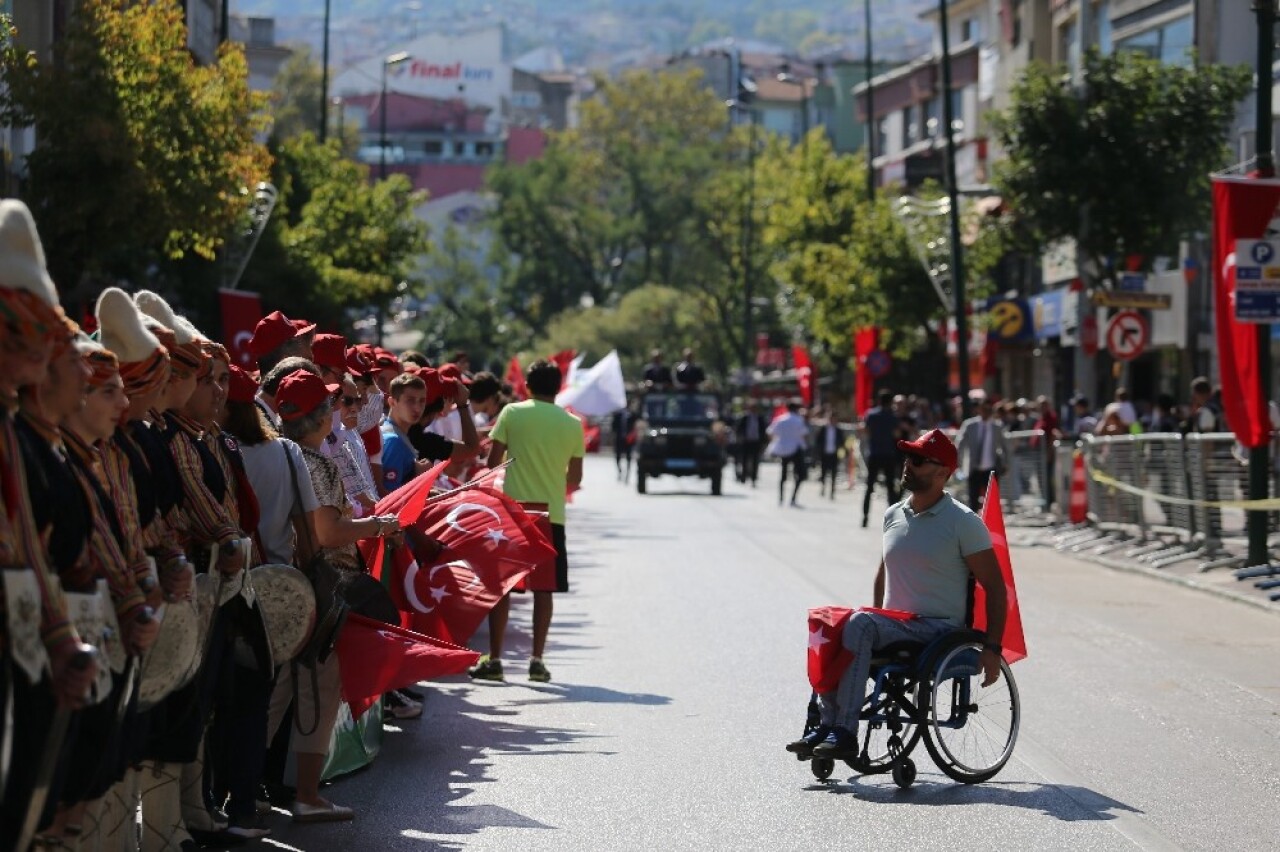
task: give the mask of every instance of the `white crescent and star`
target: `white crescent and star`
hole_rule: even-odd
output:
[[[459,519],[467,512],[478,512],[490,516],[496,524],[501,525],[501,517],[493,508],[473,503],[464,503],[457,504],[449,513],[445,519],[446,524],[461,533],[469,533],[474,531],[463,526]],[[487,534],[491,535],[492,530]]]
[[[416,580],[422,569],[415,559],[405,571],[404,590],[407,600],[415,610],[424,614],[432,614],[442,600],[451,594],[445,585],[435,586],[434,579],[441,570],[452,574],[451,568],[459,568],[471,574],[471,582],[461,591],[468,592],[480,583],[479,578],[466,560],[457,560],[438,564],[431,567],[428,573],[428,593],[431,600],[430,605],[424,603],[418,595],[416,587]]]

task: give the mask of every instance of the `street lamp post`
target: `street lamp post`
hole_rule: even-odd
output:
[[[957,334],[957,354],[958,380],[962,420],[969,415],[969,383],[967,303],[959,222],[958,181],[954,132],[954,112],[952,104],[952,78],[949,46],[950,41],[947,5],[950,0],[938,0],[939,6],[941,38],[942,103],[945,128],[947,182],[950,207],[949,216],[950,232],[951,274]]]
[[[381,92],[379,106],[380,128],[380,179],[385,180],[387,176],[387,149],[388,145],[387,130],[388,69],[392,66],[404,62],[409,58],[409,54],[405,52],[398,52],[384,58],[382,67],[381,86]]]

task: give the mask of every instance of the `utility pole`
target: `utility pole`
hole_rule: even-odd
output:
[[[328,80],[330,57],[331,0],[325,0],[324,7],[322,46],[322,78],[320,98],[320,107],[319,140],[322,144],[327,140],[328,90]]]
[[[1254,9],[1257,16],[1256,111],[1256,168],[1260,177],[1269,178],[1276,174],[1273,152],[1272,107],[1273,70],[1275,46],[1276,0],[1255,0]],[[1266,420],[1272,391],[1271,324],[1261,323],[1256,326],[1259,394],[1262,402],[1260,416]],[[1263,500],[1269,497],[1270,442],[1264,442],[1249,451],[1249,500]],[[1269,563],[1267,517],[1266,511],[1250,511],[1247,517],[1248,541],[1248,565],[1263,566]]]
[[[875,133],[874,102],[872,82],[873,71],[872,46],[872,25],[871,0],[864,0],[864,66],[865,88],[866,130],[867,186],[868,201],[874,201],[876,185],[875,169],[873,163],[875,156]]]
[[[1097,383],[1095,373],[1095,359],[1086,353],[1083,338],[1086,319],[1096,313],[1089,295],[1090,289],[1086,271],[1089,260],[1082,246],[1089,237],[1090,221],[1089,207],[1087,202],[1080,209],[1079,228],[1076,243],[1076,275],[1081,285],[1077,294],[1076,325],[1076,343],[1073,360],[1072,383],[1075,389],[1096,403]],[[1090,0],[1079,0],[1078,34],[1079,46],[1075,65],[1072,69],[1072,84],[1078,98],[1087,104],[1088,96],[1088,82],[1086,70],[1086,63],[1092,36],[1092,10]],[[1087,107],[1081,109],[1081,116],[1087,115]]]
[[[950,252],[951,276],[957,333],[958,388],[961,400],[961,419],[967,418],[969,413],[969,375],[967,302],[959,217],[958,181],[954,133],[954,112],[952,102],[952,78],[949,46],[950,42],[947,0],[939,0],[941,39],[942,102],[945,130],[947,179],[949,200]]]

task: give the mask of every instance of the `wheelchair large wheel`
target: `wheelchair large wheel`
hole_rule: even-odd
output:
[[[926,735],[926,747],[937,766],[952,779],[962,783],[979,783],[996,775],[1012,755],[1018,734],[1020,719],[1020,704],[1017,686],[1005,661],[1000,660],[1000,676],[990,687],[983,687],[978,659],[982,650],[982,643],[970,641],[958,645],[942,656],[927,687],[929,691],[929,714]]]

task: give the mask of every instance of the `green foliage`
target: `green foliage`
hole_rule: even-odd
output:
[[[671,355],[686,346],[693,347],[699,360],[703,360],[709,348],[708,331],[709,318],[705,306],[686,292],[660,285],[647,285],[636,289],[626,295],[612,308],[597,306],[566,311],[555,318],[532,349],[537,352],[551,352],[572,348],[587,353],[589,363],[617,348],[625,375],[630,380],[638,380],[651,349],[660,348]]]
[[[273,83],[273,91],[271,95],[272,135],[279,139],[291,139],[305,132],[317,133],[319,128],[322,79],[322,69],[319,62],[314,58],[309,47],[304,45],[297,48],[281,67]]]
[[[462,349],[469,353],[473,365],[489,364],[499,361],[532,342],[521,326],[509,317],[500,300],[502,283],[508,273],[500,264],[489,262],[478,242],[468,231],[450,224],[438,240],[434,241],[423,272],[422,294],[433,307],[420,325],[425,333],[423,347],[428,353],[439,353],[449,349]]]
[[[770,269],[778,284],[785,325],[804,328],[833,353],[846,354],[851,350],[851,331],[859,326],[876,325],[885,329],[889,340],[912,341],[923,324],[942,309],[908,241],[906,233],[884,196],[869,202],[865,190],[866,162],[860,157],[836,155],[822,131],[817,128],[799,146],[772,145],[761,160],[761,183],[772,187],[763,237],[773,259]]]
[[[260,292],[269,304],[288,305],[292,311],[315,319],[339,317],[342,306],[385,303],[396,293],[399,283],[413,278],[417,262],[428,247],[426,225],[413,214],[425,196],[414,192],[406,177],[398,175],[370,185],[367,167],[344,158],[335,139],[322,146],[309,132],[279,144],[275,180],[281,194],[277,209],[246,272],[243,287]]]
[[[550,317],[586,299],[599,305],[615,302],[626,290],[639,284],[674,282],[682,273],[677,267],[683,225],[691,214],[698,189],[712,179],[726,119],[724,108],[700,82],[700,75],[695,71],[676,74],[626,73],[616,80],[600,80],[596,96],[583,105],[580,127],[554,136],[542,158],[520,166],[499,166],[490,173],[490,185],[498,200],[492,223],[503,242],[519,259],[512,282],[512,309],[531,328],[542,328]]]
[[[993,117],[992,125],[1006,158],[995,167],[995,185],[1012,213],[1010,240],[1033,250],[1061,237],[1078,236],[1081,248],[1101,270],[1108,267],[1107,260],[1135,254],[1147,258],[1170,251],[1179,237],[1202,227],[1209,215],[1209,172],[1226,164],[1225,135],[1239,102],[1250,89],[1249,69],[1207,65],[1185,68],[1165,65],[1143,55],[1127,51],[1104,57],[1092,52],[1087,61],[1087,98],[1081,101],[1070,88],[1063,69],[1033,65],[1014,88],[1011,107]],[[1088,206],[1088,231],[1078,235],[1082,207]]]
[[[34,127],[37,145],[27,161],[29,179],[22,193],[33,209],[49,253],[50,272],[65,286],[115,276],[137,276],[156,261],[192,255],[210,259],[247,211],[243,188],[254,186],[267,172],[270,157],[257,141],[261,101],[247,89],[247,65],[239,47],[224,46],[215,65],[197,66],[186,48],[182,8],[174,2],[135,3],[124,0],[83,0],[70,18],[64,37],[54,46],[54,62],[39,63],[9,43],[0,55],[4,119],[13,125]]]

